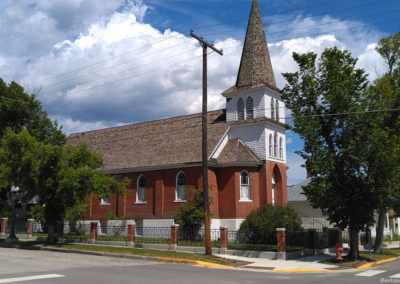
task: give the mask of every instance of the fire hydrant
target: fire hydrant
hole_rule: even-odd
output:
[[[342,243],[337,243],[336,246],[336,259],[335,257],[336,262],[342,262],[343,260],[343,259],[342,255],[341,255],[344,249],[343,248],[341,244]]]

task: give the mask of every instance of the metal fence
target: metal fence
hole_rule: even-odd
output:
[[[185,230],[179,229],[178,232],[178,245],[187,246],[204,246],[205,242],[205,230]],[[217,247],[219,246],[220,242],[220,230],[216,229],[212,229],[211,231],[210,229],[211,236],[212,246]]]

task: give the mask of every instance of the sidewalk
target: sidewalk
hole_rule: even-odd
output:
[[[216,254],[216,256],[238,260],[246,261],[252,263],[245,266],[242,266],[241,269],[246,269],[267,270],[283,272],[331,272],[335,270],[350,270],[335,265],[320,263],[322,261],[327,260],[332,258],[332,255],[324,255],[312,256],[296,259],[298,260],[271,260],[260,258],[251,258],[247,257],[235,256],[223,254]]]

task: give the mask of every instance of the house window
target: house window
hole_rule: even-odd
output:
[[[110,198],[107,192],[105,191],[104,190],[100,203],[100,205],[105,206],[110,205]]]
[[[246,101],[246,119],[253,119],[254,115],[253,110],[253,99],[250,97],[248,97]]]
[[[273,146],[272,142],[273,144],[272,134],[270,134],[269,137],[269,156],[272,157],[273,155]]]
[[[274,104],[274,100],[272,97],[271,102],[271,119],[275,120],[273,119],[275,119],[275,114],[274,110],[275,108]]]
[[[273,173],[271,182],[272,186],[271,193],[272,194],[271,203],[273,205],[275,205],[275,194],[276,186],[275,177]]]
[[[186,184],[186,177],[184,173],[183,172],[179,172],[176,179],[176,200],[174,201],[182,202],[186,201],[186,196],[185,192]]]
[[[276,120],[279,121],[279,103],[277,99],[275,104],[276,112],[275,110],[276,113]]]
[[[240,97],[237,104],[237,115],[238,121],[243,120],[244,120],[244,103],[242,99]]]
[[[283,144],[282,136],[279,140],[279,158],[282,159],[283,159],[283,148],[282,144]]]
[[[246,171],[242,171],[240,175],[240,200],[245,201],[249,201],[250,199],[250,190],[249,173]]]
[[[276,131],[274,134],[274,157],[277,157],[278,151],[278,136]]]
[[[146,180],[144,175],[140,175],[137,181],[137,186],[136,199],[136,203],[145,203],[146,201]]]

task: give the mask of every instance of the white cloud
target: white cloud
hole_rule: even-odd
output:
[[[304,164],[304,160],[298,155],[294,153],[288,153],[287,156],[287,164],[289,168],[287,172],[287,178],[288,176],[287,184],[290,185],[298,183],[304,181],[306,178],[306,171],[304,167],[301,166]]]

